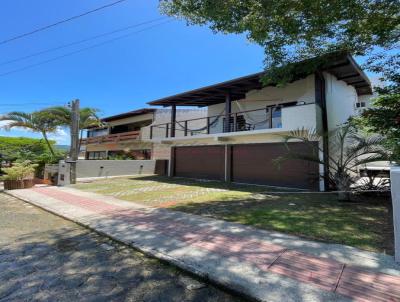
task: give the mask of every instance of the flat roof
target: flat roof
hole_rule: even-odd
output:
[[[154,111],[157,109],[153,108],[141,108],[143,109],[138,109],[136,110],[123,113],[120,114],[107,117],[101,119],[102,122],[108,122],[117,120],[130,117],[156,112]]]
[[[193,90],[188,91],[171,96],[148,102],[149,105],[154,105],[169,106],[173,105],[182,106],[207,106],[225,102],[226,93],[230,93],[233,100],[237,100],[245,98],[246,93],[252,90],[257,90],[266,87],[261,81],[264,72],[257,73]],[[352,85],[356,90],[358,95],[372,94],[372,89],[370,81],[360,67],[354,60],[350,54],[344,53],[334,53],[322,56],[328,58],[317,68],[321,71],[325,71],[331,73],[339,80],[345,81],[348,85]],[[310,74],[302,72],[295,75],[294,80],[298,80],[304,78]],[[323,57],[319,57],[309,60],[317,60]],[[295,63],[300,65],[306,61]]]

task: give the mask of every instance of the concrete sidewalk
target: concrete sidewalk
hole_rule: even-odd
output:
[[[385,255],[361,251],[352,247],[308,241],[284,234],[259,230],[241,225],[163,209],[148,208],[143,206],[109,197],[68,188],[46,187],[36,187],[31,189],[8,191],[7,193],[81,224],[156,257],[170,262],[180,267],[249,297],[262,301],[400,301],[400,267],[394,263],[393,257]]]

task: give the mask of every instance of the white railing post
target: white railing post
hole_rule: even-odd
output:
[[[400,263],[400,166],[395,166],[390,168],[391,190],[392,197],[393,215],[394,236],[395,244],[395,261]]]

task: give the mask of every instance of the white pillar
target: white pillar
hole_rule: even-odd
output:
[[[395,167],[391,167],[390,171],[391,185],[392,202],[393,208],[393,221],[394,229],[395,251],[395,261],[400,263],[400,167],[399,166]]]

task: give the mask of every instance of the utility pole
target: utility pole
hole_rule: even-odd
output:
[[[71,101],[71,134],[70,132],[71,137],[70,160],[71,169],[70,170],[70,183],[75,185],[76,181],[76,168],[78,157],[79,151],[81,150],[78,150],[79,146],[79,131],[80,107],[80,103],[79,99],[78,99]]]

